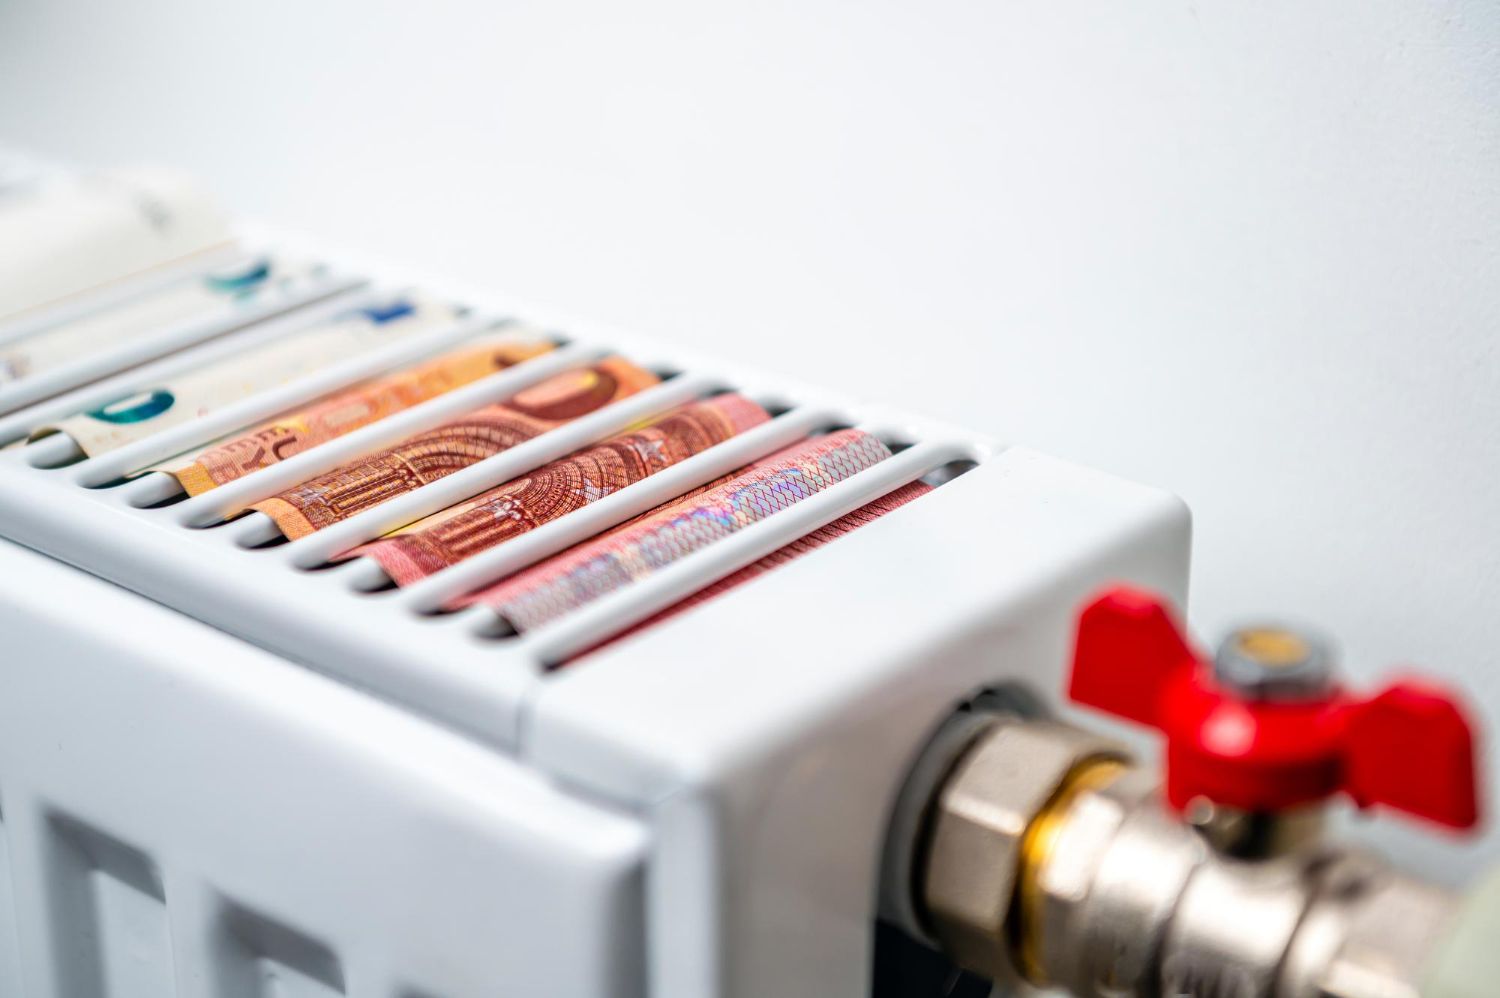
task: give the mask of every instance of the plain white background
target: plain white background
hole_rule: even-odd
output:
[[[1417,663],[1466,683],[1495,732],[1500,722],[1500,114],[1500,10],[1484,0],[1276,2],[760,2],[371,3],[0,0],[0,139],[45,154],[98,165],[154,160],[195,170],[239,212],[852,392],[883,398],[1180,492],[1197,515],[1193,621],[1203,635],[1261,611],[1314,621],[1339,638],[1349,670],[1367,681],[1394,663]],[[1500,854],[1495,835],[1457,852],[1385,820],[1379,837],[1453,879]]]

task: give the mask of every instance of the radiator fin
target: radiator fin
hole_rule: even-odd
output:
[[[225,956],[219,965],[222,998],[334,998],[345,994],[344,971],[333,951],[325,944],[277,921],[232,903],[227,907],[222,920]]]
[[[149,856],[140,850],[68,817],[53,817],[49,831],[50,875],[59,950],[54,956],[63,993],[70,998],[173,998],[176,988],[165,896],[159,869]]]

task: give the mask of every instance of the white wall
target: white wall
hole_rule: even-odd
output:
[[[1500,264],[1500,10],[1484,0],[1276,2],[858,2],[413,3],[386,14],[367,3],[0,0],[0,138],[46,153],[101,164],[152,158],[197,170],[241,210],[391,256],[854,391],[880,396],[1179,491],[1198,514],[1194,621],[1209,633],[1246,612],[1277,611],[1318,621],[1342,638],[1351,669],[1364,677],[1394,662],[1416,662],[1464,681],[1500,729]],[[1500,855],[1495,836],[1447,871]]]

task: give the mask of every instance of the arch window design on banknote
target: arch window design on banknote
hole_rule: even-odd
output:
[[[174,475],[189,494],[197,495],[455,389],[550,351],[553,343],[526,335],[503,333],[488,336],[407,369],[366,382],[279,417],[249,431],[214,443],[202,450],[167,461],[156,468]]]
[[[394,581],[403,586],[587,505],[767,421],[771,417],[759,404],[731,393],[682,407],[648,424],[561,459],[350,552],[374,558]]]
[[[284,535],[294,540],[481,461],[556,427],[658,383],[658,376],[619,357],[610,357],[588,367],[559,374],[521,392],[505,403],[490,405],[284,491],[250,507],[271,516]]]

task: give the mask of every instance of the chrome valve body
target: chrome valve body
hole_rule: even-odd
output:
[[[1401,873],[1378,857],[1301,835],[1276,840],[1285,845],[1260,856],[1231,856],[1201,829],[1163,805],[1156,776],[1130,763],[1119,747],[1063,723],[998,716],[979,729],[932,799],[924,850],[914,873],[922,930],[960,964],[1013,987],[1048,986],[1085,998],[1419,998],[1421,974],[1457,902],[1447,891]]]

